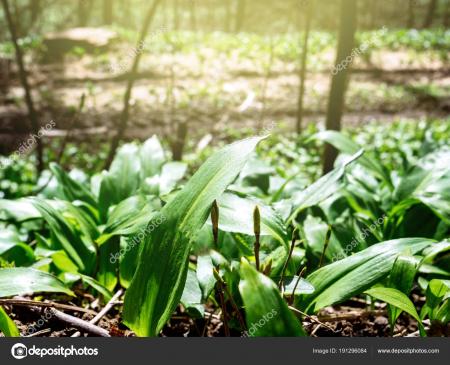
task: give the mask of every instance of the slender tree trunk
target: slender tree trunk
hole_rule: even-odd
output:
[[[240,32],[243,28],[245,18],[246,10],[246,0],[238,0],[237,7],[236,17],[235,32]]]
[[[30,86],[28,81],[26,68],[24,63],[22,50],[19,45],[16,27],[12,18],[8,2],[8,0],[1,0],[3,7],[5,16],[11,36],[11,39],[15,49],[17,63],[19,68],[19,72],[20,80],[25,92],[25,100],[27,107],[33,133],[36,137],[38,137],[38,133],[40,129],[40,125],[33,101]],[[41,138],[40,138],[36,138],[37,164],[37,172],[40,174],[44,167],[43,154],[43,144]]]
[[[118,146],[123,137],[125,131],[127,127],[129,117],[130,101],[133,85],[138,72],[139,64],[142,54],[142,52],[136,52],[135,55],[130,75],[127,82],[126,90],[124,96],[124,103],[122,112],[120,118],[118,128],[116,134],[112,140],[108,156],[105,165],[108,169],[113,159]],[[141,30],[138,44],[144,44],[147,34],[157,10],[158,6],[162,0],[154,0],[148,10]]]
[[[111,25],[113,22],[113,0],[103,0],[103,23],[107,25]]]
[[[341,0],[341,9],[339,31],[339,36],[337,48],[337,55],[332,78],[326,118],[326,130],[341,130],[341,121],[345,100],[345,93],[348,81],[350,64],[345,65],[346,58],[351,56],[355,41],[354,42],[357,20],[357,0]],[[337,149],[326,143],[324,154],[324,159],[323,172],[326,173],[332,170],[337,154]],[[337,68],[340,65],[342,69]]]
[[[303,41],[301,55],[301,61],[299,77],[300,85],[299,90],[296,128],[297,134],[300,134],[302,129],[304,108],[303,107],[305,88],[306,75],[307,67],[308,43],[310,31],[312,14],[312,9],[313,5],[311,1],[305,4],[306,8],[305,15],[305,24]]]
[[[179,0],[173,0],[173,26],[174,30],[179,30],[180,25],[179,6]]]
[[[407,27],[409,28],[413,28],[414,26],[415,21],[414,20],[414,5],[416,1],[417,0],[409,0],[408,7],[408,14]]]
[[[437,6],[437,0],[430,0],[428,8],[427,13],[423,26],[423,28],[428,28],[432,25],[434,14],[436,10]]]
[[[190,0],[190,10],[191,28],[193,32],[197,31],[197,26],[196,9],[196,5],[195,1],[197,0]]]

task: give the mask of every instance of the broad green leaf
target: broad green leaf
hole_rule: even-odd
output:
[[[165,156],[163,148],[159,140],[156,135],[146,140],[140,149],[139,153],[141,168],[141,175],[142,179],[159,174],[162,164],[166,161]]]
[[[242,233],[248,235],[254,235],[253,220],[253,212],[256,206],[260,207],[261,221],[261,235],[268,235],[273,237],[278,240],[281,244],[286,245],[288,239],[285,225],[281,218],[272,208],[249,198],[243,198],[231,193],[225,193],[218,199],[219,213],[219,229],[226,232]]]
[[[300,212],[307,208],[318,204],[336,192],[341,187],[338,183],[344,174],[346,166],[347,166],[357,159],[362,158],[363,150],[356,150],[353,155],[340,166],[320,178],[303,191],[299,192],[292,197],[293,202],[294,212],[289,216],[288,222],[293,221]]]
[[[400,202],[392,209],[392,213],[403,214],[405,210],[420,202],[426,205],[441,219],[450,225],[450,165],[448,162],[450,159],[450,150],[442,149],[429,154],[421,159],[417,163],[407,176],[402,179],[395,192],[396,197]]]
[[[307,294],[312,294],[315,290],[314,286],[306,280],[302,278],[298,279],[298,276],[292,276],[294,277],[289,277],[284,279],[284,294],[290,295],[294,294],[294,295]],[[295,294],[294,292],[294,287],[295,289]]]
[[[241,281],[239,284],[239,290],[244,303],[249,336],[254,337],[266,336],[268,337],[287,336],[291,337],[298,336],[304,336],[305,333],[300,322],[290,310],[281,296],[277,287],[271,279],[259,272],[244,259],[241,262]]]
[[[403,252],[408,249],[414,255],[435,242],[432,240],[421,238],[403,238],[382,242],[374,245],[366,249],[346,258],[328,265],[312,273],[306,278],[316,289],[314,293],[308,296],[302,296],[300,301],[296,302],[301,306],[311,312],[315,312],[326,306],[341,302],[353,296],[361,293],[372,286],[390,272],[397,257]]]
[[[133,196],[121,202],[115,207],[113,209],[109,215],[106,225],[101,236],[97,239],[97,243],[101,245],[110,239],[111,237],[119,235],[130,235],[138,232],[144,229],[155,213],[150,205],[144,196]]]
[[[22,255],[26,255],[32,258],[34,255],[33,250],[27,245],[22,242],[19,237],[18,233],[15,228],[10,227],[0,230],[0,256],[6,253],[12,249],[17,247],[21,249],[20,254]]]
[[[1,306],[0,307],[0,333],[2,333],[7,337],[20,337],[20,333],[17,327]]]
[[[62,248],[67,253],[70,258],[79,268],[82,273],[90,273],[93,269],[95,265],[96,255],[96,248],[93,242],[93,238],[82,235],[80,231],[76,229],[75,225],[65,218],[59,211],[55,209],[42,199],[34,198],[33,203],[49,226],[54,238],[52,240],[56,245],[56,249]],[[81,221],[77,221],[79,226],[80,222]]]
[[[398,290],[408,296],[413,286],[414,279],[418,269],[419,265],[419,260],[413,256],[409,255],[400,255],[396,260],[394,264],[391,272],[389,276],[388,287],[393,288]],[[389,318],[392,329],[394,324],[401,313],[401,309],[395,306],[389,305]]]
[[[308,215],[303,224],[299,226],[301,236],[304,241],[304,244],[307,249],[308,257],[312,264],[318,265],[318,261],[322,255],[327,233],[329,229],[327,224],[319,218]],[[329,244],[325,253],[325,258],[331,261],[336,261],[347,256],[347,254],[351,254],[351,251],[346,253],[332,230],[332,235],[331,233]],[[354,251],[358,250],[359,243],[356,245],[351,245]],[[349,245],[352,241],[351,237],[348,241]]]
[[[330,130],[326,130],[318,133],[312,137],[315,139],[319,139],[332,145],[337,149],[342,152],[346,154],[352,155],[361,149],[361,146],[351,140],[350,138],[339,132],[334,131]],[[358,162],[367,169],[373,172],[380,178],[384,180],[390,184],[390,177],[381,164],[368,154],[366,154],[360,158]]]
[[[141,165],[138,157],[139,149],[137,145],[133,144],[124,144],[118,151],[114,159],[108,172],[103,172],[100,185],[99,198],[99,207],[102,219],[106,220],[109,207],[117,204],[129,197],[135,194],[141,182],[140,175],[140,169]]]
[[[426,292],[426,301],[421,311],[421,318],[425,318],[427,315],[433,321],[436,317],[437,313],[439,309],[439,306],[445,297],[450,291],[450,284],[444,280],[436,279],[432,279],[428,284]]]
[[[188,271],[186,282],[180,301],[187,310],[189,312],[201,318],[204,316],[204,307],[202,303],[202,292],[195,271],[189,268]]]
[[[91,277],[84,275],[80,275],[81,280],[96,290],[101,294],[104,296],[105,301],[109,301],[113,295],[108,289],[96,280]]]
[[[120,250],[120,237],[113,237],[105,243],[99,248],[98,255],[98,267],[97,278],[101,285],[102,285],[110,291],[114,290],[115,287],[118,281],[117,271],[120,263],[111,258],[118,254]]]
[[[69,289],[57,278],[47,273],[38,270],[27,268],[9,268],[7,269],[0,269],[0,297],[7,297],[42,292],[59,292],[74,296],[74,293]]]
[[[400,309],[402,311],[404,311],[410,315],[417,320],[422,332],[423,332],[423,326],[420,318],[414,305],[408,297],[403,293],[397,289],[381,287],[375,287],[365,291],[364,293],[369,295],[377,299],[385,302]]]
[[[435,317],[436,320],[444,324],[448,324],[450,321],[450,301],[448,298],[444,303],[438,310]]]
[[[164,325],[178,304],[183,291],[187,273],[187,263],[192,240],[207,220],[213,201],[219,197],[227,187],[237,176],[257,144],[262,138],[255,137],[232,144],[218,151],[204,163],[184,187],[156,216],[165,218],[162,224],[156,228],[146,240],[142,248],[138,267],[132,282],[126,293],[124,308],[124,319],[126,324],[140,336],[156,336]]]
[[[41,214],[34,206],[31,200],[27,199],[9,200],[4,199],[0,199],[0,220],[12,220],[18,222],[22,222],[33,219],[41,218]]]
[[[162,166],[161,174],[159,178],[159,194],[164,195],[170,193],[174,189],[176,185],[184,176],[187,170],[187,165],[182,162],[169,162]]]
[[[94,207],[97,206],[97,202],[94,196],[87,187],[71,178],[60,166],[55,163],[50,163],[50,169],[54,175],[58,182],[60,188],[64,196],[64,199],[70,202],[77,200],[79,200],[87,203]]]
[[[206,300],[213,289],[217,279],[214,278],[213,271],[214,266],[210,255],[202,255],[197,257],[197,268],[196,273],[199,284],[202,291],[202,296],[203,300]]]

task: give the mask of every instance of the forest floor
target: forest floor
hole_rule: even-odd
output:
[[[175,132],[177,123],[186,122],[189,127],[189,139],[198,141],[207,133],[218,134],[235,129],[251,135],[273,122],[286,133],[295,129],[299,83],[297,63],[278,59],[270,61],[270,54],[262,54],[269,59],[251,58],[247,59],[215,49],[174,53],[144,54],[133,92],[131,117],[126,134],[126,139],[144,139],[154,134],[169,136]],[[388,122],[399,119],[444,118],[450,113],[450,66],[432,52],[421,52],[380,50],[372,53],[370,59],[356,59],[348,91],[343,126],[360,126],[371,121]],[[58,137],[72,124],[73,116],[82,94],[86,94],[85,107],[73,127],[77,131],[86,130],[96,138],[108,137],[117,121],[122,107],[127,73],[130,61],[128,46],[122,45],[100,55],[67,55],[63,63],[45,64],[34,63],[31,67],[31,81],[43,125],[53,119],[57,127],[49,134]],[[324,123],[331,77],[333,51],[312,55],[306,82],[304,123]],[[26,136],[30,131],[24,119],[23,91],[14,72],[7,101],[0,106],[0,133]]]
[[[315,337],[382,337],[391,336],[398,337],[419,337],[417,322],[406,315],[402,315],[398,320],[392,333],[389,324],[386,304],[377,304],[376,308],[371,309],[360,299],[354,298],[339,306],[323,308],[316,316],[307,316],[303,322],[304,327],[310,336]],[[55,317],[43,307],[14,305],[11,316],[24,336],[37,337],[72,337],[78,330],[76,326]],[[221,337],[225,335],[220,310],[211,307],[206,310],[204,318],[194,319],[186,314],[183,307],[179,306],[176,312],[161,332],[161,336],[174,337]],[[114,337],[131,337],[135,334],[122,324],[121,313],[121,307],[123,302],[119,300],[107,314],[102,317],[97,326],[106,330]],[[98,299],[91,297],[86,293],[76,299],[81,303],[65,302],[72,310],[62,310],[74,317],[79,318],[87,322],[91,320],[101,308]],[[450,325],[444,328],[433,324],[425,324],[430,336],[450,336]],[[414,298],[417,305],[423,304],[424,299],[415,294]],[[231,330],[231,336],[238,337],[244,334]],[[57,298],[53,303],[61,303],[62,298]],[[83,332],[83,335],[91,336],[96,334]],[[77,307],[83,309],[83,311],[77,311]]]

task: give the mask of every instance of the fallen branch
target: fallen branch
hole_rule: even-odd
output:
[[[94,311],[84,308],[76,306],[50,302],[42,302],[23,299],[0,299],[0,305],[22,306],[29,307],[43,307],[56,308],[76,312],[80,312],[92,314],[97,314]]]
[[[48,308],[47,310],[54,318],[71,326],[78,329],[91,334],[95,336],[106,337],[111,337],[108,331],[81,319],[67,314],[60,311],[54,308]]]
[[[388,313],[384,310],[375,310],[373,311],[359,311],[351,312],[343,314],[333,315],[323,316],[319,316],[318,319],[323,322],[332,322],[345,320],[349,321],[361,319],[366,318],[370,316],[378,316],[385,315]]]
[[[123,291],[122,289],[119,289],[116,293],[100,312],[92,319],[88,322],[94,325],[99,322],[102,317],[107,314],[112,307],[116,304],[117,304],[117,299],[122,295]],[[70,337],[80,337],[81,333],[80,332],[76,332]]]
[[[324,323],[320,320],[301,311],[294,307],[290,306],[287,307],[294,312],[303,316],[318,324],[327,328],[333,332],[335,332],[335,330],[330,326]]]

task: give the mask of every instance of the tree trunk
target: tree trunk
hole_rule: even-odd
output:
[[[35,139],[37,155],[37,169],[39,175],[44,168],[43,153],[43,144],[41,139],[39,136],[40,125],[33,101],[30,86],[28,82],[27,73],[24,63],[22,50],[19,45],[16,27],[12,18],[8,2],[8,0],[1,0],[4,10],[6,20],[10,33],[12,42],[15,48],[16,58],[19,69],[20,80],[25,92],[25,100],[28,110],[31,126],[33,133],[37,138]]]
[[[416,0],[409,0],[408,9],[408,14],[407,27],[409,28],[413,28],[414,26],[414,5]]]
[[[111,25],[113,22],[113,0],[103,0],[103,23],[107,25]]]
[[[124,103],[122,112],[120,118],[118,128],[116,134],[112,140],[108,156],[104,167],[108,169],[113,159],[119,143],[122,139],[128,123],[130,104],[130,100],[134,83],[138,70],[142,52],[135,52],[135,55],[130,75],[127,82],[126,90],[124,96]],[[153,3],[148,10],[141,30],[138,45],[145,44],[145,40],[159,4],[160,4],[162,0],[154,0]]]
[[[245,18],[246,8],[246,0],[238,0],[237,7],[236,17],[235,32],[240,32],[243,28]]]
[[[339,35],[337,49],[337,55],[335,65],[331,82],[331,86],[326,118],[326,129],[339,131],[341,128],[341,121],[345,100],[345,93],[348,81],[350,62],[347,66],[343,63],[346,59],[351,56],[355,41],[354,41],[356,29],[357,17],[357,0],[341,0],[340,22],[339,29]],[[326,143],[324,154],[324,159],[323,172],[326,173],[332,170],[337,154],[337,149]],[[342,66],[341,71],[337,66]]]
[[[297,134],[301,133],[303,121],[303,107],[305,87],[305,83],[307,67],[308,44],[310,31],[311,22],[312,14],[312,9],[313,5],[311,1],[304,5],[306,6],[305,17],[305,24],[303,42],[301,54],[301,61],[299,77],[300,84],[298,100],[297,118],[297,122],[296,127]]]
[[[428,8],[427,13],[423,26],[423,28],[427,28],[431,26],[433,21],[434,14],[437,7],[437,0],[430,0]]]

